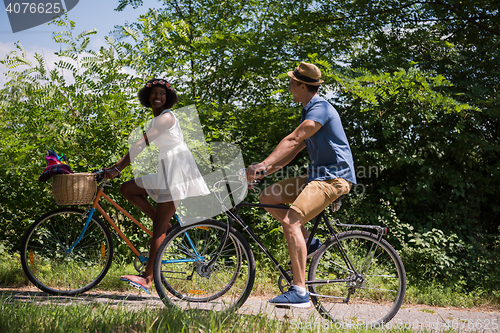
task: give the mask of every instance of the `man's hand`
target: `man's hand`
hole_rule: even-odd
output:
[[[247,167],[246,172],[246,176],[248,181],[250,182],[255,179],[261,179],[265,176],[267,168],[263,163],[258,163],[260,164],[254,164]]]

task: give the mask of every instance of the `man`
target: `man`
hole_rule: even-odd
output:
[[[262,177],[261,172],[265,171],[270,174],[287,165],[306,146],[311,161],[307,175],[283,180],[266,188],[261,194],[260,201],[265,204],[291,204],[290,209],[268,209],[269,213],[281,222],[288,247],[293,275],[293,283],[289,291],[268,301],[276,305],[300,307],[310,307],[309,295],[305,288],[305,275],[306,261],[320,245],[318,239],[312,242],[308,252],[306,248],[306,238],[310,237],[303,225],[318,214],[339,197],[348,193],[356,181],[352,154],[338,114],[331,104],[318,95],[318,88],[323,82],[320,71],[315,65],[303,62],[297,68],[287,73],[290,77],[289,90],[292,94],[294,102],[299,102],[303,105],[301,124],[290,134],[283,139],[269,156],[259,164],[252,165],[247,168],[247,177],[249,181]]]

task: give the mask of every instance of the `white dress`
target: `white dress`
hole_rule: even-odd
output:
[[[209,194],[210,192],[199,170],[193,157],[184,140],[179,121],[173,112],[169,110],[164,110],[154,121],[168,112],[171,112],[175,119],[175,123],[171,128],[162,130],[161,133],[153,142],[159,149],[157,165],[157,173],[136,178],[136,183],[147,190],[148,195],[154,200],[159,203],[173,201],[179,201],[189,197],[201,196]],[[153,122],[150,126],[154,126]]]

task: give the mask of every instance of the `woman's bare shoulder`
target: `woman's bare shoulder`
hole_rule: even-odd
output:
[[[175,117],[171,110],[167,111],[169,112],[164,112],[155,119],[155,127],[159,127],[168,129],[172,127],[175,123]]]

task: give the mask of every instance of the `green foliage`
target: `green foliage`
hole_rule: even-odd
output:
[[[500,168],[499,43],[498,0],[418,2],[408,1],[280,1],[164,0],[161,9],[150,11],[107,38],[108,45],[95,52],[88,48],[92,30],[74,37],[74,23],[61,20],[55,21],[67,30],[53,36],[62,49],[55,64],[47,64],[41,54],[30,60],[21,46],[0,62],[10,68],[8,84],[1,90],[0,112],[0,230],[5,236],[7,249],[15,249],[26,226],[53,205],[48,186],[36,181],[44,166],[45,149],[52,148],[67,155],[75,172],[113,164],[126,150],[126,139],[130,131],[147,118],[134,97],[142,81],[152,76],[169,77],[180,96],[180,106],[196,104],[207,141],[233,141],[243,150],[245,163],[259,162],[271,152],[281,139],[296,127],[300,118],[300,108],[293,104],[288,93],[286,72],[302,61],[314,62],[321,68],[325,82],[319,93],[329,97],[338,110],[352,148],[359,183],[336,216],[345,222],[388,225],[390,233],[388,237],[404,258],[410,281],[432,280],[460,285],[469,291],[477,287],[499,289],[500,219]],[[262,211],[248,210],[241,215],[284,263],[287,255],[279,223]],[[289,168],[288,177],[308,163],[306,153],[301,153]],[[139,0],[119,0],[118,11],[130,5],[136,8],[144,3]],[[122,205],[130,209],[114,188],[111,195]],[[278,180],[287,174],[270,176],[269,183]],[[146,241],[142,236],[132,236],[134,243]],[[121,254],[130,253],[126,247],[119,246]],[[265,265],[260,251],[255,251],[260,261]],[[132,174],[125,172],[123,180],[129,179]],[[134,230],[125,222],[126,231]],[[258,201],[257,194],[248,200]]]
[[[19,257],[18,255],[14,256],[10,255],[8,250],[2,242],[0,242],[0,286],[5,287],[22,286],[27,284],[28,280],[21,268]]]
[[[401,248],[407,245],[405,264],[419,262],[418,267],[426,267],[421,261],[426,257],[428,270],[420,277],[421,271],[414,267],[407,270],[414,279],[432,279],[464,283],[470,288],[478,284],[487,288],[498,288],[498,272],[498,225],[500,209],[497,199],[500,187],[499,96],[500,72],[497,63],[500,41],[500,19],[497,14],[499,1],[468,1],[453,0],[433,2],[392,1],[376,4],[366,1],[324,1],[320,7],[324,14],[314,19],[331,25],[316,25],[317,33],[326,35],[328,28],[352,39],[343,40],[344,61],[356,70],[334,77],[343,93],[334,101],[344,110],[343,121],[354,130],[353,146],[357,165],[377,165],[381,169],[376,179],[362,179],[371,208],[380,199],[388,201],[396,218],[416,231],[403,239],[401,229],[394,225],[401,240]],[[384,216],[374,207],[372,218]],[[324,57],[334,59],[333,51]],[[417,234],[420,240],[409,243]],[[345,17],[350,21],[345,28]]]
[[[7,74],[12,78],[1,91],[2,99],[0,166],[1,177],[0,182],[0,231],[6,238],[8,248],[17,248],[25,229],[34,219],[55,206],[51,197],[50,184],[40,183],[37,179],[46,166],[45,156],[49,148],[67,156],[74,172],[85,172],[112,164],[127,151],[126,140],[129,131],[147,116],[137,102],[135,97],[139,82],[133,75],[126,74],[123,67],[111,48],[102,47],[98,52],[87,49],[92,31],[84,32],[74,37],[74,23],[63,18],[52,22],[65,30],[54,34],[54,40],[61,45],[61,51],[56,54],[58,61],[50,65],[42,55],[36,53],[34,61],[26,57],[26,53],[20,44],[0,62],[10,69]],[[110,194],[121,204],[127,205],[116,190]],[[125,172],[125,177],[131,176]]]
[[[341,92],[335,100],[341,111],[345,125],[351,133],[350,140],[357,167],[367,169],[373,166],[378,171],[376,177],[368,178],[358,177],[363,190],[364,204],[370,202],[368,213],[356,211],[357,216],[366,216],[367,220],[381,219],[391,227],[407,264],[409,276],[417,280],[429,280],[436,279],[453,283],[464,281],[468,286],[481,281],[480,285],[493,287],[498,275],[498,248],[495,244],[498,235],[495,223],[478,214],[489,200],[484,192],[482,173],[475,172],[486,168],[480,155],[470,151],[474,124],[471,119],[480,113],[481,109],[457,101],[446,89],[452,86],[451,82],[442,76],[415,68],[385,72],[373,73],[365,69],[350,70],[333,76]],[[378,208],[373,205],[381,200],[384,206]],[[384,207],[389,210],[390,214],[383,213]],[[366,211],[367,206],[361,206],[362,211]]]

